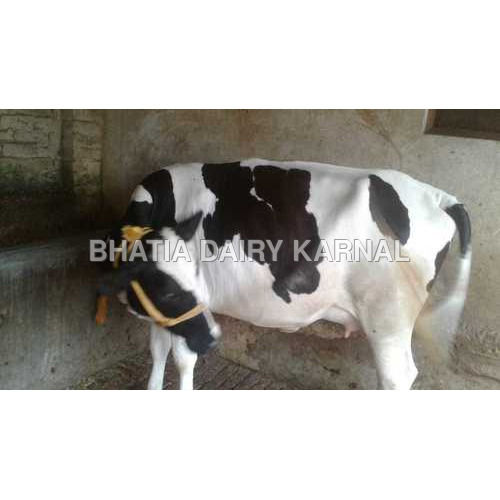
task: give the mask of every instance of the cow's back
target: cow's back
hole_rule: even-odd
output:
[[[227,164],[176,164],[151,174],[135,191],[127,215],[127,222],[134,221],[155,227],[174,224],[200,210],[204,212],[200,237],[214,241],[220,249],[228,240],[238,246],[240,240],[259,239],[274,242],[283,239],[285,247],[279,253],[277,263],[270,260],[269,252],[257,262],[235,262],[230,260],[200,263],[207,282],[205,295],[215,311],[232,315],[261,325],[278,326],[282,323],[305,324],[318,318],[331,306],[339,306],[355,316],[356,298],[368,288],[380,287],[381,281],[395,283],[395,276],[416,276],[418,287],[432,279],[435,271],[435,257],[454,233],[454,223],[441,208],[442,200],[449,196],[441,191],[394,170],[349,168],[310,162],[281,162],[253,159]],[[306,247],[306,255],[313,256],[322,240],[331,244],[340,239],[378,242],[386,238],[398,240],[411,264],[391,267],[384,263],[330,262],[323,260],[312,263],[303,258],[297,262],[293,261],[292,240],[313,242]]]

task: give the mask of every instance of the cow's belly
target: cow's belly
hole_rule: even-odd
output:
[[[279,305],[269,306],[273,298],[269,296],[256,301],[252,307],[241,307],[237,305],[227,305],[215,311],[253,324],[257,326],[273,328],[292,332],[309,325],[319,320],[325,320],[343,325],[347,334],[361,330],[358,320],[346,309],[340,306],[331,304],[331,297],[328,301],[318,295],[314,297],[295,297],[291,304],[284,306]]]
[[[350,331],[359,330],[359,324],[353,314],[349,313],[352,309],[351,301],[345,289],[333,281],[327,266],[320,265],[321,271],[320,287],[311,294],[291,294],[291,302],[287,303],[274,292],[272,288],[273,278],[265,266],[249,265],[254,267],[248,275],[240,274],[238,278],[233,277],[229,293],[211,295],[219,298],[211,303],[210,307],[214,312],[227,315],[253,324],[257,326],[276,328],[283,330],[293,331],[322,319],[342,324]],[[338,281],[338,272],[335,277]]]

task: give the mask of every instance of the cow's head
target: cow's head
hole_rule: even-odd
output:
[[[161,276],[157,278],[164,281],[166,294],[160,299],[169,317],[178,317],[192,310],[199,305],[203,305],[207,298],[203,292],[200,274],[200,267],[194,235],[197,231],[203,214],[199,212],[191,217],[179,223],[174,228],[166,227],[160,231],[163,243],[159,243],[159,252],[156,270]],[[188,346],[194,352],[202,354],[215,344],[220,334],[220,327],[215,321],[209,309],[205,308],[198,314],[169,328],[172,332],[185,338]],[[164,259],[165,253],[170,258]]]
[[[135,259],[120,267],[119,272],[126,273],[128,303],[131,312],[150,319],[155,316],[148,309],[148,301],[153,304],[154,308],[167,319],[181,320],[175,324],[166,326],[171,333],[184,337],[189,348],[196,353],[202,354],[215,344],[221,330],[208,308],[200,309],[206,300],[200,278],[199,265],[194,237],[201,221],[202,213],[200,212],[173,227],[167,227],[144,236],[142,243],[147,251],[147,262]]]

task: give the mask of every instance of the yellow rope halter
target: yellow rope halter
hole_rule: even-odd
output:
[[[146,294],[142,287],[136,280],[132,280],[130,284],[142,306],[149,316],[154,320],[156,324],[162,327],[171,327],[188,320],[198,315],[206,309],[206,306],[200,303],[185,313],[175,318],[170,318],[163,315],[155,306]]]
[[[143,308],[154,322],[161,327],[171,327],[188,320],[202,313],[207,307],[202,304],[198,304],[185,313],[175,318],[170,318],[163,315],[156,307],[147,295],[138,281],[132,280],[130,284]],[[127,249],[127,255],[130,253],[136,241],[141,239],[146,235],[152,232],[152,228],[148,227],[134,226],[127,225],[122,227],[122,237],[128,242]],[[106,296],[102,295],[97,298],[97,304],[96,323],[100,325],[106,321],[108,304]],[[113,263],[114,269],[118,268],[122,249],[119,247]]]

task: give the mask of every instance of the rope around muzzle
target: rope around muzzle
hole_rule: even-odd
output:
[[[173,318],[166,317],[159,311],[146,294],[140,284],[136,280],[132,280],[130,284],[143,308],[159,327],[171,327],[188,320],[202,313],[206,308],[206,306],[202,304],[198,304],[185,313],[177,317]]]
[[[174,318],[166,317],[158,310],[137,280],[131,280],[130,285],[141,305],[153,321],[160,327],[171,327],[191,319],[206,310],[206,306],[202,304],[198,304],[191,309],[181,315]],[[132,226],[127,225],[122,227],[122,237],[128,242],[127,249],[127,255],[130,253],[136,241],[141,239],[154,230],[150,227]],[[99,295],[97,299],[97,311],[95,317],[96,324],[101,325],[105,323],[107,318],[108,304],[108,297],[105,295]],[[114,269],[118,268],[122,249],[120,247],[120,252],[117,253],[113,264]]]

